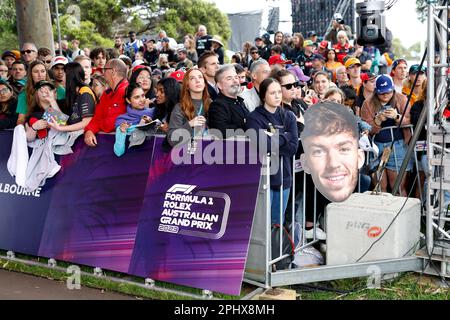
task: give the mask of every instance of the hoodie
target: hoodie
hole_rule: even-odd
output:
[[[116,128],[120,126],[123,122],[127,122],[131,125],[138,125],[140,121],[143,116],[147,116],[151,118],[153,118],[154,110],[154,108],[145,108],[141,110],[131,108],[131,104],[127,106],[127,111],[126,113],[119,116],[117,118],[115,122],[115,126]]]
[[[296,152],[298,147],[298,133],[295,115],[291,112],[278,108],[273,114],[265,109],[264,106],[260,106],[248,115],[246,124],[248,129],[252,129],[256,130],[258,141],[252,141],[259,144],[261,133],[267,140],[266,150],[271,153],[271,162],[273,163],[274,156],[279,158],[283,164],[283,190],[292,186],[292,159]],[[275,174],[271,174],[270,183],[272,188],[281,187],[282,181],[281,170],[278,169]],[[275,150],[271,150],[271,143],[273,139],[274,146]],[[260,152],[265,150],[260,150],[262,146],[258,145],[258,149]],[[268,135],[267,132],[273,132],[273,135]]]

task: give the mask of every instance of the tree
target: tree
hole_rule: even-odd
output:
[[[65,38],[70,39],[75,39],[79,40],[82,46],[91,48],[99,46],[108,48],[113,47],[114,43],[111,39],[103,37],[100,33],[96,32],[96,25],[92,22],[88,20],[86,21],[82,21],[76,24],[75,25],[71,15],[66,14],[60,18],[61,34],[65,36]],[[57,34],[57,28],[54,23],[53,30],[55,37]]]
[[[430,1],[428,0],[416,0],[416,13],[417,11],[419,21],[424,22],[427,18],[428,13],[427,6],[427,1]]]
[[[164,13],[161,22],[159,23],[159,27],[165,30],[169,36],[173,37],[179,41],[187,34],[195,34],[197,30],[198,25],[202,24],[206,26],[210,35],[220,35],[225,42],[231,37],[231,29],[229,24],[228,17],[219,10],[216,5],[202,0],[160,0],[160,10]]]
[[[18,48],[17,27],[16,23],[15,2],[14,0],[2,0],[0,3],[0,35],[1,33],[0,42],[0,51],[10,50]]]

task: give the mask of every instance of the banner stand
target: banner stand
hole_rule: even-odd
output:
[[[80,275],[90,277],[95,277],[100,278],[119,284],[127,284],[153,291],[167,293],[200,300],[221,300],[214,297],[213,293],[209,290],[202,290],[202,295],[185,292],[180,290],[164,288],[156,285],[154,280],[148,278],[144,279],[144,284],[132,281],[109,276],[103,274],[102,268],[94,267],[92,274],[84,271],[80,271]],[[47,270],[55,270],[67,274],[69,269],[57,266],[57,261],[53,259],[48,259],[48,263],[44,263],[17,258],[16,259],[14,251],[8,251],[6,256],[0,254],[0,259],[3,259],[12,262],[20,263],[29,266],[33,266],[43,268]],[[79,268],[78,266],[74,265],[75,267]]]

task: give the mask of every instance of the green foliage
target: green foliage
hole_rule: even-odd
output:
[[[61,34],[65,36],[65,38],[69,39],[78,39],[80,42],[82,47],[90,47],[92,48],[98,46],[108,47],[112,47],[115,43],[111,39],[102,37],[100,33],[95,32],[96,28],[95,24],[90,21],[81,21],[78,26],[73,23],[70,15],[65,15],[60,18]],[[53,25],[53,33],[57,39],[57,30],[56,25]]]
[[[416,13],[417,11],[419,21],[424,22],[427,18],[428,11],[427,8],[427,0],[416,0]]]
[[[165,30],[169,36],[174,38],[180,42],[187,33],[194,34],[197,30],[198,25],[202,24],[206,26],[210,35],[220,35],[225,43],[231,37],[231,30],[227,16],[220,11],[215,5],[202,0],[160,0],[160,6],[164,13],[162,21],[159,25],[160,28]]]
[[[6,50],[16,49],[18,46],[17,30],[16,23],[15,4],[14,0],[2,0],[0,3],[0,35],[1,33],[0,42],[0,51],[2,52]]]

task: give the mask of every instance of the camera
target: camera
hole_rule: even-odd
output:
[[[357,43],[363,46],[368,44],[377,45],[382,45],[385,43],[386,33],[385,17],[383,13],[385,9],[385,1],[367,1],[356,4],[356,10],[359,16],[356,21],[357,27]]]

